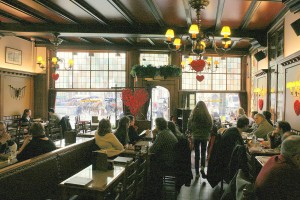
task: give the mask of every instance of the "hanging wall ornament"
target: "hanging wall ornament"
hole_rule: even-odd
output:
[[[56,81],[57,79],[58,81],[59,75],[58,73],[57,73],[53,73],[52,75],[52,79]]]
[[[300,114],[300,101],[298,100],[297,99],[294,103],[294,110],[297,116],[299,116]]]
[[[204,75],[197,75],[196,77],[197,81],[201,82],[202,81],[204,80]]]
[[[264,109],[263,108],[263,106],[264,102],[263,99],[259,99],[258,104],[260,110]]]
[[[203,60],[193,60],[190,64],[191,68],[197,72],[202,71],[203,71],[206,64],[207,63]]]
[[[144,89],[139,89],[132,92],[132,90],[128,89],[124,89],[122,92],[122,100],[125,105],[126,106],[128,107],[132,115],[135,116],[137,115],[143,105],[147,102],[148,98],[148,92]]]

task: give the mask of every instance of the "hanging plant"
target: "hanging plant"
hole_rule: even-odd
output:
[[[153,78],[156,76],[161,76],[165,78],[168,77],[176,77],[181,76],[182,72],[182,69],[179,67],[172,65],[167,65],[156,67],[155,67],[151,65],[143,66],[145,65],[136,65],[132,67],[130,74],[134,77],[140,77],[144,78],[146,77]]]
[[[168,77],[178,77],[182,75],[182,68],[176,67],[178,66],[170,65],[164,65],[166,66],[161,66],[159,69],[158,67],[160,76],[165,77],[165,78]]]

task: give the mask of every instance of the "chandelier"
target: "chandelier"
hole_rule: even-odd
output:
[[[60,35],[57,33],[53,33],[54,37],[51,39],[48,40],[54,45],[54,52],[55,56],[54,56],[50,59],[49,60],[51,61],[51,65],[55,70],[61,67],[59,66],[63,66],[64,68],[64,69],[68,70],[72,69],[74,65],[74,61],[71,59],[68,60],[68,62],[67,64],[63,58],[61,58],[57,57],[57,51],[58,47],[63,41],[62,39],[58,37]],[[44,71],[46,71],[46,63],[43,59],[42,56],[38,56],[37,59],[37,63],[40,68]]]
[[[232,46],[232,42],[229,36],[231,35],[231,31],[229,26],[224,26],[221,31],[221,35],[223,36],[221,40],[221,46],[218,46],[216,43],[214,34],[209,32],[208,33],[204,33],[201,27],[201,22],[200,15],[201,9],[205,9],[209,4],[209,0],[189,0],[189,4],[191,8],[195,9],[196,13],[196,23],[190,26],[189,31],[190,36],[188,36],[184,42],[182,40],[183,36],[179,37],[175,37],[174,30],[172,29],[168,29],[165,35],[168,39],[164,42],[167,43],[169,48],[171,51],[174,44],[176,50],[185,52],[188,45],[190,45],[192,54],[195,54],[200,57],[204,54],[207,46],[212,46],[212,47],[216,53],[222,56],[229,50],[230,50]]]

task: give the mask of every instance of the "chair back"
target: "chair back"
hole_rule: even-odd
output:
[[[134,160],[136,161],[129,162],[126,164],[125,169],[125,175],[123,183],[124,187],[124,193],[123,191],[124,199],[127,200],[133,200],[137,198],[135,198],[136,192],[136,181],[137,169],[138,159]]]

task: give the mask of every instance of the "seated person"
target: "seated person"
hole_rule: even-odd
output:
[[[61,120],[60,118],[55,112],[53,108],[49,108],[48,112],[49,114],[49,122],[50,126],[54,126],[55,127],[59,126],[60,120]]]
[[[249,121],[249,126],[251,129],[255,129],[256,124],[254,118],[254,116],[259,112],[255,111],[253,111],[252,110],[251,115],[252,116],[248,117]]]
[[[28,123],[29,125],[31,121],[32,122],[31,114],[31,110],[29,109],[24,109],[23,114],[21,118],[21,121],[22,125],[25,125],[25,123],[28,127]]]
[[[276,126],[275,130],[269,133],[268,136],[270,142],[270,146],[272,149],[277,147],[281,144],[282,140],[283,134],[290,131],[291,129],[291,127],[289,123],[285,121],[278,121]]]
[[[150,172],[151,176],[150,183],[150,192],[154,195],[152,199],[159,199],[161,194],[162,182],[162,172],[173,167],[175,158],[175,146],[178,141],[174,134],[168,129],[167,121],[163,118],[156,118],[155,120],[157,131],[156,137],[152,145],[149,150],[152,154],[150,164]]]
[[[10,156],[12,156],[14,158],[16,155],[17,150],[17,146],[15,142],[11,140],[11,136],[6,132],[6,126],[4,122],[0,121],[0,157],[2,157],[6,159]]]
[[[242,132],[244,132],[248,127],[249,121],[247,117],[239,117],[237,121],[237,127],[232,127],[227,129],[222,135],[221,141],[221,145],[222,153],[221,151],[222,156],[219,157],[223,160],[220,160],[221,166],[221,171],[223,168],[224,172],[223,171],[225,180],[229,181],[231,181],[227,179],[229,174],[226,173],[226,168],[227,170],[232,154],[232,153],[236,145],[244,145],[244,142],[242,136]]]
[[[172,131],[172,132],[178,140],[183,137],[183,135],[178,129],[173,121],[168,121],[168,129]]]
[[[141,139],[141,138],[138,133],[137,131],[138,127],[136,126],[135,125],[135,120],[134,116],[130,115],[126,116],[130,119],[130,124],[128,132],[129,139],[129,143],[131,144],[135,144],[137,141]]]
[[[116,156],[120,154],[120,153],[124,151],[124,147],[112,132],[111,125],[110,121],[107,119],[103,119],[101,120],[100,120],[97,131],[95,133],[95,141],[96,145],[101,149],[99,150],[106,150],[107,152],[107,156],[110,157]]]
[[[30,128],[29,131],[30,135],[25,136],[24,139],[23,143],[17,154],[17,160],[19,161],[23,161],[37,156],[46,153],[50,152],[56,149],[55,145],[50,139],[46,137],[45,132],[43,125],[39,122],[36,122],[32,123]]]
[[[241,118],[242,117],[247,117],[243,108],[241,106],[237,111],[237,119]]]
[[[261,114],[259,113],[254,116],[255,123],[258,125],[257,129],[255,129],[250,133],[256,136],[258,138],[264,138],[266,141],[267,137],[267,134],[272,131],[274,130],[273,126],[266,120],[263,114]]]
[[[128,130],[129,130],[130,121],[129,117],[125,116],[123,116],[119,121],[118,126],[115,132],[114,133],[117,138],[121,143],[124,146],[128,146],[129,142]]]
[[[266,120],[273,126],[273,122],[271,120],[272,115],[271,112],[267,111],[263,111],[263,115],[264,115]]]
[[[256,179],[255,184],[255,192],[258,200],[270,200],[281,199],[292,200],[300,199],[300,142],[300,136],[292,135],[285,139],[282,144],[281,149],[281,154],[276,156],[271,157],[267,162],[262,168]]]

